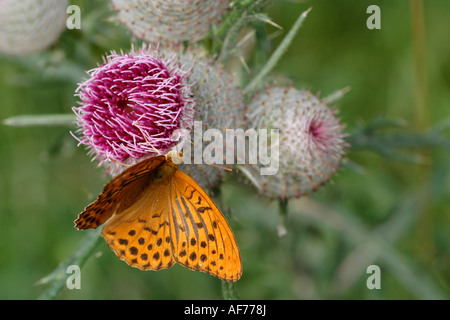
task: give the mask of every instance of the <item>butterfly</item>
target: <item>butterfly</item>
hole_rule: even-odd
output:
[[[131,266],[144,270],[159,270],[169,268],[175,263],[196,271],[205,272],[225,281],[238,281],[242,274],[242,266],[240,254],[233,232],[222,213],[205,191],[189,176],[177,168],[181,154],[170,150],[166,155],[160,155],[146,159],[130,167],[107,183],[96,200],[85,208],[75,221],[75,227],[79,229],[95,228],[104,223],[102,235],[115,254]]]

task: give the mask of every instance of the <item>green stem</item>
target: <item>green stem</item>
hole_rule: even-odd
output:
[[[24,115],[14,116],[6,119],[1,122],[6,125],[19,127],[22,126],[74,126],[76,119],[75,114],[44,114],[40,115]]]
[[[222,293],[224,300],[238,300],[240,299],[237,291],[237,286],[235,282],[231,282],[223,281],[222,279]]]
[[[279,201],[279,207],[280,223],[278,227],[278,233],[279,237],[282,237],[286,235],[287,231],[286,225],[288,210],[288,199],[284,198],[280,198]]]
[[[225,281],[221,280],[221,287],[222,295],[225,300],[235,300],[239,299],[238,293],[237,292],[236,283],[230,282]],[[231,218],[230,217],[229,209],[225,208],[220,185],[213,188],[214,200],[218,206],[227,218]]]
[[[255,77],[247,86],[244,90],[244,93],[247,94],[254,90],[262,80],[275,66],[281,58],[284,53],[285,53],[292,42],[295,36],[302,25],[308,14],[312,8],[310,8],[303,12],[296,21],[291,29],[272,55],[266,64]]]
[[[50,274],[37,282],[37,285],[50,283],[50,287],[38,298],[41,300],[51,300],[56,298],[59,293],[63,290],[66,284],[67,276],[67,268],[72,265],[76,265],[81,268],[94,251],[102,239],[101,234],[101,228],[92,231],[88,231],[86,235],[75,252],[54,271]]]
[[[410,0],[411,16],[411,26],[413,57],[415,106],[414,113],[414,120],[416,128],[419,132],[425,132],[429,127],[429,119],[430,115],[428,101],[428,88],[427,77],[426,54],[425,28],[424,13],[424,0]],[[428,191],[428,205],[421,214],[420,221],[418,225],[416,240],[416,245],[418,253],[424,261],[428,261],[434,257],[435,245],[433,239],[434,229],[434,222],[433,197],[432,193]],[[414,174],[414,184],[430,186],[428,190],[431,190],[431,167],[428,162],[426,166],[416,166]],[[431,159],[431,153],[427,150],[421,152],[421,155]]]
[[[270,0],[256,0],[246,8],[240,8],[241,10],[239,17],[236,17],[228,31],[224,40],[220,53],[219,60],[224,64],[227,62],[236,45],[237,39],[239,32],[246,24],[252,20],[252,15],[257,12],[260,11],[263,6],[267,4]]]
[[[415,118],[415,122],[417,129],[422,130],[426,129],[429,124],[428,95],[427,75],[426,56],[425,29],[423,0],[410,0],[411,13],[412,43],[413,54],[414,80],[415,106],[415,110],[414,114]]]

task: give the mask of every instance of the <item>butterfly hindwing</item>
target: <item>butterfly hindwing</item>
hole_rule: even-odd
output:
[[[111,217],[115,212],[119,213],[130,206],[149,183],[149,177],[148,173],[156,168],[164,162],[165,156],[157,156],[142,161],[132,166],[116,177],[104,186],[103,190],[94,202],[87,206],[84,211],[80,213],[75,223],[76,228],[81,229],[97,228]]]
[[[171,267],[175,261],[173,260],[168,217],[165,211],[165,207],[161,201],[158,201],[162,194],[166,193],[167,186],[162,184],[152,184],[144,195],[139,198],[133,205],[126,209],[119,215],[114,215],[105,225],[102,231],[102,234],[110,248],[114,251],[119,258],[126,261],[129,265],[144,270],[158,270]]]
[[[172,188],[169,200],[170,206],[169,210],[174,259],[182,265],[193,270],[206,272],[227,281],[237,281],[242,273],[241,259],[235,238],[225,218],[213,201],[194,180],[178,169],[173,176]]]

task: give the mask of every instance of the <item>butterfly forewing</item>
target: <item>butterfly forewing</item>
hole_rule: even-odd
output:
[[[151,172],[165,161],[165,156],[157,156],[142,161],[126,170],[121,174],[116,177],[104,186],[103,190],[94,202],[87,206],[84,211],[80,213],[75,223],[76,228],[83,229],[96,228],[105,222],[115,213],[119,213],[132,205],[144,189],[148,186],[150,177],[149,172]]]
[[[242,273],[242,266],[239,252],[235,238],[225,218],[213,201],[201,188],[195,181],[178,169],[173,176],[173,189],[170,193],[170,221],[175,260],[186,267],[194,270],[206,272],[227,281],[235,281],[239,279]]]

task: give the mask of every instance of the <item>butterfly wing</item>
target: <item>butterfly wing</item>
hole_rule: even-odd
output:
[[[131,206],[140,194],[149,183],[149,177],[148,173],[154,170],[165,161],[165,156],[159,155],[142,161],[132,166],[116,177],[104,186],[103,190],[94,202],[87,206],[84,211],[80,213],[75,223],[75,228],[82,229],[96,228],[107,220],[115,213],[119,213]]]
[[[110,248],[114,251],[119,258],[125,261],[131,266],[136,267],[142,270],[158,270],[171,267],[175,261],[173,260],[170,234],[169,221],[167,211],[167,205],[164,200],[168,191],[168,187],[167,183],[159,183],[151,184],[130,207],[118,214],[113,215],[103,228],[102,234]]]
[[[176,262],[190,269],[205,272],[227,281],[237,281],[242,275],[242,265],[239,250],[233,233],[225,218],[213,201],[199,185],[191,178],[180,170],[175,170],[168,194],[170,232],[173,250],[173,256]]]
[[[189,269],[205,272],[227,281],[236,281],[241,277],[242,267],[240,255],[235,238],[225,218],[209,196],[194,180],[179,170],[166,170],[169,163],[164,156],[158,156],[143,161],[129,168],[106,185],[99,197],[82,212],[76,221],[76,227],[80,229],[94,228],[108,220],[102,231],[103,236],[116,255],[130,265],[143,270],[158,270],[171,267],[176,261]],[[151,174],[157,171],[157,175]]]

